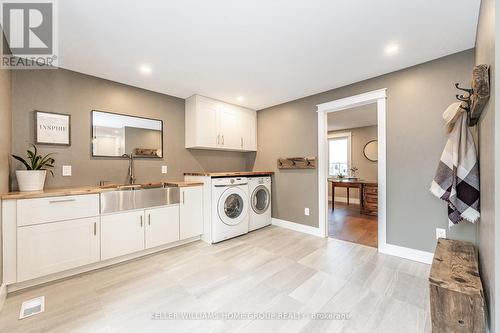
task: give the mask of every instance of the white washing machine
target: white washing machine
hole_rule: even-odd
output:
[[[266,226],[271,224],[271,177],[265,176],[267,177],[254,177],[248,178],[249,191],[250,195],[250,203],[251,209],[250,209],[249,232]]]
[[[248,233],[249,227],[249,204],[248,179],[243,177],[234,177],[230,178],[212,178],[212,243],[216,243],[224,240]]]

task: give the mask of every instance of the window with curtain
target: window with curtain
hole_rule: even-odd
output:
[[[346,135],[344,136],[333,137],[329,139],[329,175],[335,177],[339,175],[343,175],[347,176],[349,168],[350,160],[349,162],[350,156],[350,140],[349,136]]]

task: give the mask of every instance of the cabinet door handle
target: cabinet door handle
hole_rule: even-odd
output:
[[[222,136],[222,145],[224,145],[224,133]]]
[[[96,222],[94,222],[94,227],[93,228],[94,234],[95,236],[97,231],[96,228]]]
[[[220,134],[218,134],[217,137],[216,142],[218,146],[220,143]]]
[[[243,137],[241,137],[241,146],[243,149]]]
[[[72,202],[77,200],[75,199],[64,199],[60,200],[53,200],[49,201],[50,204],[57,203]]]
[[[143,227],[143,217],[141,214],[140,219],[140,226]]]
[[[148,225],[151,225],[151,216],[152,215],[148,214]]]
[[[184,206],[185,202],[185,192],[182,192],[182,203]]]

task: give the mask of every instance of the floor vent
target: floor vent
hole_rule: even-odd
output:
[[[44,303],[45,299],[44,296],[43,296],[25,301],[22,303],[19,316],[19,319],[23,319],[43,312],[44,310]]]

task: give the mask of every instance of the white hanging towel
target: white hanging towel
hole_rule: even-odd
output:
[[[479,209],[480,190],[479,185],[479,168],[476,149],[474,143],[473,136],[468,125],[466,112],[460,107],[461,103],[457,102],[450,105],[443,115],[448,128],[452,129],[440,160],[434,179],[429,190],[437,197],[448,203],[448,216],[449,224],[453,225],[465,220],[473,223],[477,221],[480,216]]]

